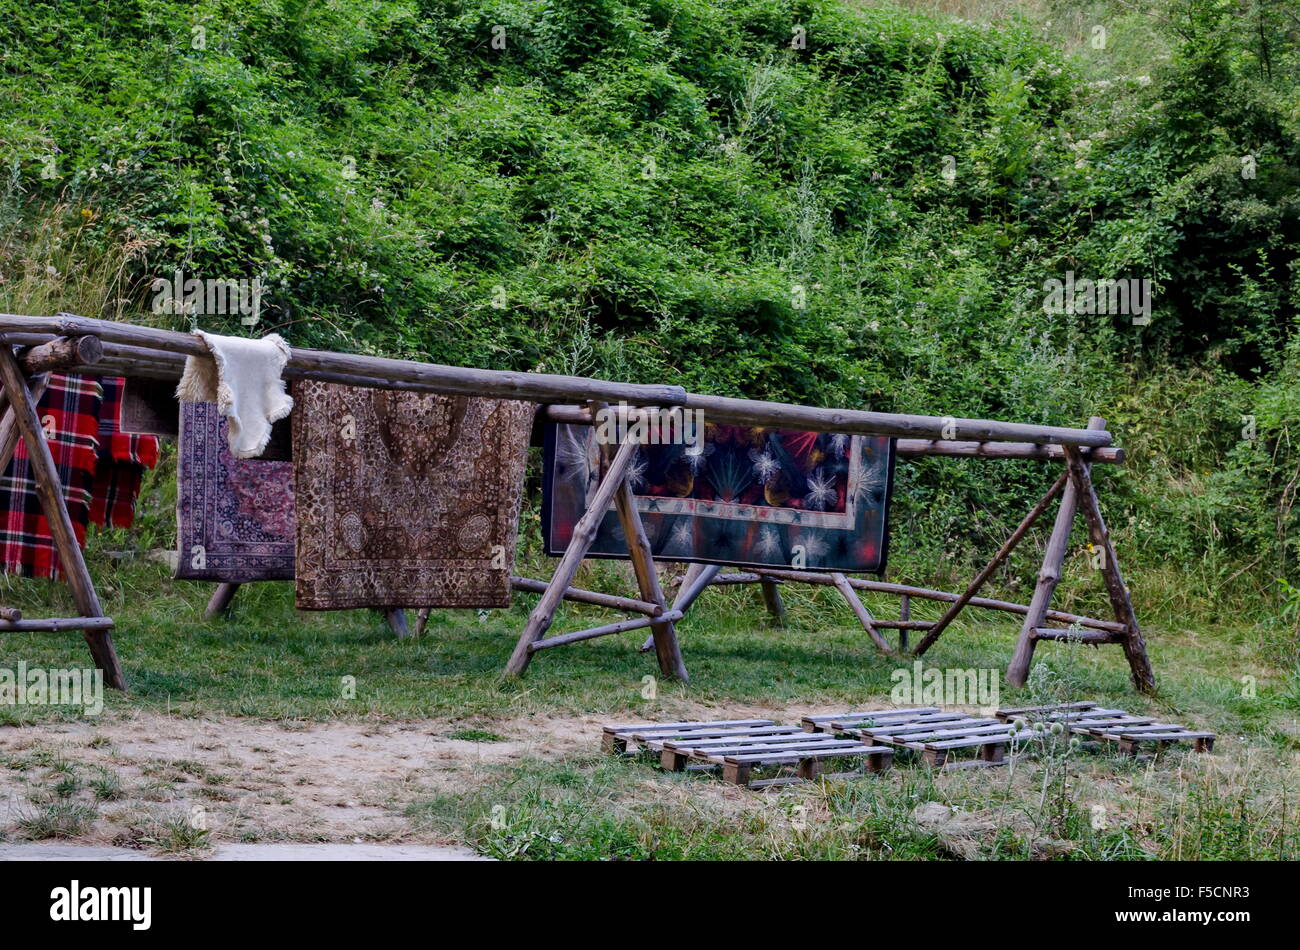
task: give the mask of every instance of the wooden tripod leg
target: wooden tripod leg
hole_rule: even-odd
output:
[[[911,600],[910,596],[906,594],[900,595],[900,622],[906,624],[910,619],[910,612]],[[908,629],[905,625],[899,627],[899,653],[907,652],[908,648]]]
[[[1090,468],[1083,460],[1081,453],[1074,446],[1064,446],[1069,474],[1079,499],[1079,503],[1094,546],[1101,549],[1103,560],[1101,569],[1116,620],[1126,626],[1127,630],[1121,642],[1130,666],[1132,679],[1136,688],[1144,692],[1154,692],[1156,687],[1155,677],[1146,649],[1145,640],[1137,620],[1130,593],[1124,581],[1109,532],[1104,519],[1090,474]]]
[[[229,607],[241,585],[240,583],[228,582],[223,582],[218,584],[205,610],[205,619],[212,619],[224,613]]]
[[[414,633],[415,638],[421,637],[425,632],[431,612],[430,608],[426,607],[418,609]]]
[[[587,509],[574,527],[570,543],[559,563],[551,580],[531,614],[506,667],[507,675],[521,675],[531,660],[533,643],[542,637],[551,624],[555,612],[595,537],[598,529],[624,479],[637,447],[636,442],[626,441],[619,448],[598,487]]]
[[[772,621],[775,626],[785,626],[786,609],[775,581],[761,577],[760,582],[763,599]]]
[[[399,639],[406,639],[412,636],[408,625],[406,611],[398,606],[383,609],[386,623]]]
[[[956,616],[978,592],[1010,554],[1050,504],[1064,489],[1068,480],[1068,473],[1063,473],[1023,520],[1010,537],[968,587],[946,611],[918,644],[914,652],[919,656],[931,647]]]
[[[616,495],[616,505],[634,567],[641,599],[659,606],[661,614],[668,610],[652,556],[651,548],[630,487],[625,480]],[[652,637],[661,673],[665,676],[674,677],[683,682],[689,682],[689,676],[681,653],[674,622],[661,620],[651,623]]]
[[[0,474],[7,470],[20,436],[8,398],[7,392],[0,388],[0,429]],[[39,402],[48,386],[49,374],[42,374],[28,378],[27,387],[33,403]]]
[[[687,570],[678,587],[678,593],[673,605],[675,609],[686,591],[690,588],[701,571],[707,565],[697,562],[693,562],[688,565]],[[653,634],[648,636],[639,648],[639,652],[646,653],[656,648]]]
[[[63,487],[26,381],[12,351],[8,346],[0,345],[0,382],[8,395],[14,420],[27,448],[34,485],[77,608],[83,617],[100,618],[103,612],[68,513],[63,495]],[[83,630],[90,650],[108,685],[121,690],[126,690],[126,681],[115,650],[110,629]]]
[[[637,580],[641,599],[659,607],[658,617],[668,610],[654,563],[651,545],[646,535],[631,486],[625,478],[620,481],[613,499]],[[674,677],[683,682],[689,682],[689,676],[681,654],[674,624],[670,621],[657,620],[651,623],[652,638],[661,672],[665,677]],[[590,407],[594,418],[602,405],[593,402]],[[612,452],[613,446],[607,445],[603,447],[607,459]]]
[[[847,602],[878,649],[887,654],[893,654],[893,649],[875,627],[873,618],[862,603],[856,592],[845,575],[841,573],[832,573],[832,578],[834,585]]]
[[[1037,629],[1045,625],[1047,611],[1059,579],[1078,505],[1077,491],[1072,481],[1062,491],[1060,505],[1034,591],[1006,676],[1007,683],[1014,686],[1022,686],[1026,683],[1036,644]],[[1099,417],[1092,417],[1087,427],[1091,429],[1104,429],[1105,421]]]

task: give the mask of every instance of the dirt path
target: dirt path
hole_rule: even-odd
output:
[[[59,782],[72,776],[78,785],[68,800],[99,800],[99,815],[90,833],[78,839],[103,844],[134,842],[148,824],[197,813],[216,840],[369,841],[438,841],[413,834],[401,811],[420,792],[465,789],[485,779],[479,766],[511,762],[533,755],[564,754],[595,748],[595,719],[538,717],[490,722],[482,727],[504,741],[473,741],[453,737],[465,725],[437,719],[389,724],[360,722],[312,723],[170,717],[143,713],[128,717],[107,716],[94,721],[0,729],[0,830],[16,839],[18,820],[57,798]]]
[[[79,843],[139,847],[141,839],[155,837],[167,823],[197,819],[215,842],[372,842],[453,843],[414,830],[403,811],[414,799],[439,793],[460,794],[492,779],[489,767],[525,759],[590,754],[598,747],[599,729],[611,716],[525,717],[481,721],[467,737],[465,721],[425,720],[388,723],[268,721],[233,718],[187,718],[143,712],[75,722],[0,729],[0,839],[22,840],[19,821],[62,801],[87,803],[98,809],[94,823],[74,836]],[[756,706],[711,707],[680,703],[647,718],[764,716],[780,721],[797,721],[795,710]]]

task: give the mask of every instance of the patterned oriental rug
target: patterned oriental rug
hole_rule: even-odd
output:
[[[687,430],[689,444],[642,444],[635,457],[629,477],[655,559],[755,567],[780,567],[853,573],[884,571],[887,556],[888,514],[893,472],[893,441],[886,438],[706,424],[698,437]],[[546,428],[542,523],[547,554],[561,556],[597,485],[603,464],[594,426],[551,424]],[[600,526],[588,557],[627,558],[627,545],[612,505]]]
[[[178,557],[176,577],[183,579],[242,583],[295,578],[295,506],[292,463],[233,458],[227,445],[226,422],[214,403],[181,403],[178,469]]]
[[[301,380],[294,387],[293,437],[297,509],[297,607],[318,610],[376,607],[504,607],[510,605],[510,584],[529,436],[536,405],[522,401],[391,391]]]

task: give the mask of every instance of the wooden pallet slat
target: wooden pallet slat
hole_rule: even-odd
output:
[[[941,708],[932,706],[911,708],[856,711],[842,713],[805,716],[800,720],[805,727],[834,722],[863,722],[869,719],[884,719],[891,720],[903,718],[912,718],[923,715],[941,713]]]
[[[614,754],[626,754],[630,742],[643,746],[660,740],[679,736],[698,735],[707,732],[723,735],[732,730],[771,728],[781,728],[770,719],[737,719],[708,722],[643,723],[602,726],[602,751]]]
[[[1015,748],[1035,739],[1045,736],[1047,732],[1031,729],[1013,729],[1012,723],[1004,719],[978,716],[954,712],[932,712],[928,711],[910,716],[900,716],[897,721],[867,726],[853,726],[834,717],[822,717],[811,725],[820,731],[836,733],[871,743],[918,752],[929,765],[950,769],[997,765],[1005,762],[1007,746]],[[949,761],[949,753],[958,749],[975,751],[976,758]]]
[[[780,725],[768,719],[703,722],[653,723],[613,725],[602,727],[602,748],[608,752],[625,754],[631,744],[659,751],[661,766],[670,772],[705,768],[721,772],[722,780],[754,789],[823,777],[849,777],[886,770],[892,763],[893,749],[819,732],[811,732],[798,725]],[[851,758],[863,760],[863,771],[830,775],[823,770],[827,762]],[[776,770],[795,765],[795,776],[752,777],[754,769]]]
[[[1141,743],[1148,742],[1155,743],[1157,754],[1173,742],[1192,741],[1194,752],[1212,752],[1216,733],[1193,730],[1178,724],[1162,722],[1153,717],[1132,715],[1123,710],[1098,708],[1095,703],[1069,703],[1052,706],[1027,707],[1019,709],[1000,709],[994,714],[1005,721],[1015,718],[1025,718],[1035,722],[1061,722],[1072,734],[1111,743],[1122,753],[1135,756],[1139,753]]]

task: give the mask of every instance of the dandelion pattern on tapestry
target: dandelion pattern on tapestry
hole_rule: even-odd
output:
[[[743,566],[781,566],[845,572],[883,572],[887,553],[887,519],[893,467],[893,441],[887,438],[707,424],[693,444],[643,444],[635,451],[633,491],[655,558]],[[548,554],[562,555],[598,484],[604,461],[591,426],[548,424],[544,460],[543,532]],[[603,519],[589,557],[627,557],[627,546],[613,508]]]

